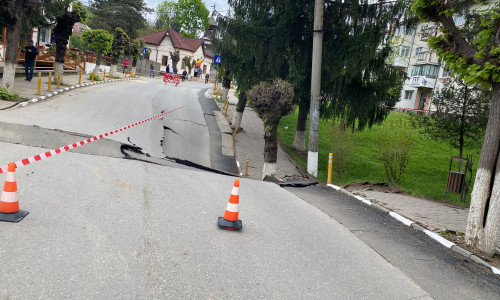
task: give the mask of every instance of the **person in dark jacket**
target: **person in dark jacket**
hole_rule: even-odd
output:
[[[38,54],[38,50],[34,45],[33,40],[30,40],[27,46],[26,46],[20,51],[25,54],[25,71],[26,81],[31,81],[33,77],[33,73],[34,69],[35,61]]]

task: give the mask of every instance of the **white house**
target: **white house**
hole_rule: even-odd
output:
[[[149,59],[161,64],[161,71],[165,71],[166,66],[168,65],[172,66],[172,60],[169,53],[179,49],[180,54],[180,59],[177,66],[178,70],[178,73],[182,73],[184,70],[189,71],[182,60],[186,56],[191,58],[191,62],[194,58],[194,60],[204,59],[201,68],[203,70],[203,74],[210,72],[210,68],[213,61],[214,55],[211,50],[211,46],[208,39],[204,38],[197,39],[184,37],[174,30],[170,28],[168,29],[141,36],[139,37],[144,40],[147,48],[150,50]],[[191,74],[192,76],[194,73],[194,67]]]

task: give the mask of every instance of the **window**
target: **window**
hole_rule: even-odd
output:
[[[423,52],[423,47],[418,47],[417,49],[416,47],[415,54],[416,55],[417,55],[422,52]]]
[[[39,35],[40,33],[39,43],[41,44],[43,44],[47,43],[47,30],[44,28],[40,28]]]
[[[181,65],[181,69],[186,69],[186,65],[185,61],[182,61]]]
[[[465,24],[466,20],[465,21],[465,16],[461,15],[457,15],[453,16],[453,18],[454,21],[456,26],[461,26]]]
[[[401,46],[400,49],[400,56],[403,57],[409,57],[410,55],[410,51],[411,51],[409,46]]]
[[[203,65],[203,73],[206,74],[207,70],[207,65]]]
[[[413,90],[405,90],[404,93],[404,99],[407,100],[412,100],[413,92]]]
[[[438,73],[438,66],[434,65],[425,64],[425,65],[415,65],[412,71],[412,76],[425,76],[431,78],[436,78]]]
[[[166,66],[168,63],[168,56],[163,55],[162,58],[162,66]]]

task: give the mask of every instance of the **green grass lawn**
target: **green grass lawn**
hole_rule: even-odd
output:
[[[458,149],[454,149],[446,144],[430,140],[416,131],[414,131],[415,142],[410,155],[410,161],[406,169],[406,176],[404,180],[398,187],[406,193],[427,198],[468,206],[470,202],[470,194],[464,202],[459,202],[459,195],[445,193],[448,172],[451,156],[458,156]],[[354,154],[342,182],[333,171],[332,184],[344,185],[354,182],[388,182],[385,173],[383,164],[378,155],[377,139],[380,131],[392,121],[394,124],[401,119],[409,121],[409,117],[407,114],[392,112],[382,125],[376,125],[361,132],[355,132],[348,139]],[[298,164],[307,167],[307,152],[303,153],[295,151],[292,146],[294,139],[298,110],[292,114],[282,118],[278,131],[279,138],[285,149]],[[335,138],[332,132],[332,121],[320,120],[319,145],[318,180],[326,182],[327,178],[328,155],[333,149]],[[464,149],[464,155],[473,153],[475,160],[473,168],[475,172],[479,158],[480,148]],[[306,146],[307,148],[309,128],[306,132]],[[474,178],[468,191],[472,190]],[[283,129],[288,126],[288,130]]]

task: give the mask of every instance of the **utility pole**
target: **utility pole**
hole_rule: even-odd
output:
[[[321,81],[322,43],[323,45],[323,26],[324,4],[324,0],[315,0],[314,17],[313,44],[311,84],[310,118],[309,129],[308,159],[307,166],[307,172],[317,178],[318,162],[318,149],[319,127],[320,105]]]

